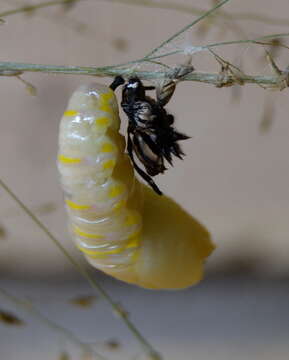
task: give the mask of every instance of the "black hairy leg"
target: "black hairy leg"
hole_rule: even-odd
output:
[[[129,134],[128,133],[127,140],[127,148],[128,154],[132,162],[134,167],[137,172],[151,187],[158,195],[162,195],[162,193],[158,187],[149,175],[140,168],[137,164],[134,158],[133,153],[133,145]]]

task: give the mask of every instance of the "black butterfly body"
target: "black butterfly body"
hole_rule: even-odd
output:
[[[174,116],[168,113],[164,107],[170,99],[175,88],[175,83],[168,83],[167,86],[157,93],[157,101],[145,94],[146,90],[153,90],[155,87],[145,87],[139,78],[133,77],[123,86],[121,106],[128,117],[129,121],[127,132],[128,133],[127,146],[128,153],[133,163],[134,167],[141,177],[161,196],[162,193],[154,182],[151,177],[163,172],[167,169],[164,164],[164,160],[168,161],[172,166],[172,155],[182,158],[183,153],[177,141],[188,139],[189,137],[176,131],[173,126],[174,120]],[[120,77],[116,77],[111,86],[113,90],[125,81]],[[134,158],[134,153],[145,168],[146,172],[141,169],[137,164]]]

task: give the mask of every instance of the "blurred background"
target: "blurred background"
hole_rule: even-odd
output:
[[[205,279],[199,286],[177,292],[145,290],[119,282],[92,269],[92,273],[114,298],[124,306],[143,333],[167,359],[229,360],[248,359],[289,359],[289,228],[288,91],[267,91],[256,85],[222,88],[195,82],[180,83],[167,108],[175,115],[177,129],[193,137],[182,144],[186,156],[184,161],[175,161],[175,167],[156,179],[161,189],[172,197],[209,229],[218,248],[207,262]],[[8,16],[0,27],[1,61],[59,65],[102,66],[125,62],[141,57],[197,16],[192,9],[207,9],[213,5],[213,1],[152,1],[163,8],[144,6],[144,0],[129,4],[124,1],[92,1],[86,0],[42,9]],[[72,331],[84,342],[93,343],[98,351],[106,354],[109,359],[133,359],[144,358],[137,342],[98,295],[85,305],[73,300],[92,295],[89,286],[69,264],[62,254],[1,189],[0,228],[0,287],[8,291],[19,299],[28,298],[46,317]],[[58,126],[69,96],[79,84],[94,80],[87,76],[35,74],[27,73],[21,77],[37,88],[37,96],[32,96],[25,84],[14,77],[1,77],[1,126],[0,159],[1,177],[77,258],[84,262],[68,235],[62,195],[56,165]],[[263,0],[261,9],[259,0],[237,2],[232,0],[221,10],[226,12],[193,28],[170,46],[170,50],[211,43],[288,32],[289,26],[286,22],[289,6],[286,0]],[[40,322],[0,296],[0,309],[16,314],[25,323],[21,326],[12,326],[0,320],[0,360],[64,359],[64,352],[70,353],[68,359],[84,359],[78,348]],[[219,55],[251,74],[272,74],[263,45],[235,45],[214,49]],[[197,71],[218,72],[221,68],[211,54],[204,52],[193,55],[193,64]],[[288,66],[288,49],[267,46],[282,70]],[[26,5],[27,1],[1,0],[0,13]],[[172,64],[181,63],[185,58],[181,56],[167,60]],[[112,79],[104,78],[96,80],[108,84]]]

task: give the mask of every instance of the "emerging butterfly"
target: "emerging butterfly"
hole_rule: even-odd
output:
[[[151,289],[177,289],[186,287],[196,283],[202,278],[204,261],[214,248],[207,230],[194,219],[169,197],[165,196],[160,197],[149,187],[139,182],[134,175],[134,169],[126,152],[125,138],[119,133],[120,122],[116,97],[112,89],[100,84],[89,84],[81,87],[74,92],[65,111],[60,124],[58,164],[70,223],[70,228],[76,245],[84,254],[91,265],[121,280]]]
[[[127,142],[127,150],[135,169],[138,173],[154,190],[157,194],[161,195],[162,193],[151,177],[163,172],[167,169],[164,165],[164,160],[167,160],[170,165],[172,165],[172,155],[178,156],[181,160],[184,154],[179,146],[178,141],[188,139],[189,137],[176,131],[173,127],[174,117],[172,114],[168,114],[164,107],[169,101],[175,91],[176,81],[168,81],[165,86],[158,87],[156,95],[156,100],[146,95],[146,90],[154,90],[156,87],[148,86],[144,86],[141,80],[137,77],[133,77],[123,86],[121,106],[127,115],[129,120]],[[109,87],[114,90],[125,81],[119,75]],[[146,173],[138,166],[134,158],[134,153],[145,168]]]

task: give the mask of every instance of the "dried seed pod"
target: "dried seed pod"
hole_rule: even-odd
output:
[[[71,231],[76,245],[84,254],[90,264],[115,278],[147,288],[156,289],[175,289],[187,287],[196,283],[202,278],[204,260],[214,249],[207,230],[194,219],[169,197],[159,196],[135,178],[133,167],[128,156],[125,152],[125,139],[119,132],[120,121],[118,113],[118,105],[113,91],[104,85],[92,84],[87,86],[81,86],[72,96],[60,123],[58,166],[64,191]]]
[[[0,309],[0,322],[7,325],[15,326],[24,325],[24,321],[19,318],[18,316],[13,314],[13,313]]]

